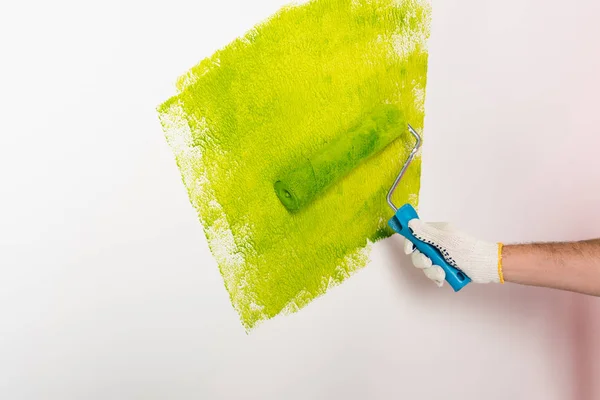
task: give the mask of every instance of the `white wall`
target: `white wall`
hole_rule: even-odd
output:
[[[459,294],[433,287],[403,257],[398,236],[375,245],[371,265],[297,314],[275,319],[246,336],[231,306],[159,126],[154,107],[174,92],[175,77],[273,12],[285,1],[247,1],[243,0],[146,2],[120,1],[88,2],[14,2],[0,5],[0,101],[2,121],[0,141],[0,399],[228,399],[235,398],[288,399],[599,399],[596,375],[600,372],[600,301],[543,289],[510,286],[472,286]],[[600,86],[600,5],[596,0],[558,1],[532,0],[434,2],[420,215],[428,220],[449,220],[484,238],[508,241],[576,239],[600,235],[600,114],[597,109]]]

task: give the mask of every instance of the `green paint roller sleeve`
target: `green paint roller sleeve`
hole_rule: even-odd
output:
[[[365,159],[377,153],[405,132],[407,126],[402,112],[397,106],[385,104],[378,107],[364,117],[350,129],[334,138],[321,149],[294,168],[287,170],[274,184],[275,192],[285,207],[290,211],[297,211],[308,204],[335,182],[342,178]]]

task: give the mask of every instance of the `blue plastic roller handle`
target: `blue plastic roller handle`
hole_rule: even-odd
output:
[[[444,258],[438,249],[414,237],[411,230],[408,225],[410,220],[419,218],[417,212],[410,204],[406,204],[397,210],[394,216],[388,222],[390,227],[414,244],[417,249],[431,259],[433,264],[441,267],[445,272],[447,283],[457,292],[472,281],[466,274],[449,264]]]

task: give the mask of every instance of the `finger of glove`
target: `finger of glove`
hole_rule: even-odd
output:
[[[416,250],[412,253],[411,258],[412,262],[414,266],[420,269],[424,269],[432,267],[432,263],[431,259],[420,252],[421,251]]]
[[[431,266],[431,267],[423,269],[424,274],[431,280],[435,282],[436,283],[438,287],[442,287],[443,284],[445,279],[445,271],[440,267],[435,265]]]
[[[433,222],[435,223],[430,223],[428,224],[442,231],[447,232],[452,232],[456,230],[448,223],[444,222]],[[413,243],[409,240],[408,239],[404,239],[404,250],[405,254],[409,255],[413,253],[416,249],[416,248]]]
[[[427,224],[441,231],[446,232],[457,232],[457,231],[454,227],[454,226],[447,222],[430,222]]]
[[[424,222],[419,219],[414,219],[409,222],[409,227],[412,231],[414,236],[426,242],[433,243],[441,247],[445,247],[445,239],[450,232],[438,229],[437,227],[430,224]]]
[[[416,249],[413,243],[407,239],[404,239],[404,253],[408,255],[412,254]]]

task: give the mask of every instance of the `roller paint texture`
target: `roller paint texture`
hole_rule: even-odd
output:
[[[330,142],[295,166],[291,166],[281,174],[274,184],[275,191],[281,202],[289,211],[296,212],[307,206],[321,194],[350,172],[364,160],[376,154],[396,139],[406,131],[406,122],[402,112],[396,105],[382,104],[356,121],[351,128],[335,136]]]

